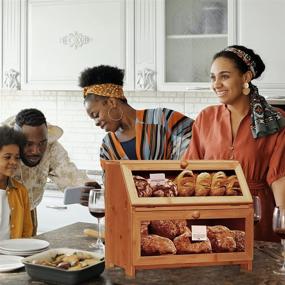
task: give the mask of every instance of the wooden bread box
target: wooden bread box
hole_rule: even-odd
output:
[[[125,269],[126,276],[134,277],[137,269],[171,268],[182,267],[238,264],[241,268],[251,271],[253,256],[253,211],[252,198],[241,167],[237,161],[197,161],[188,161],[187,169],[197,173],[207,171],[211,173],[218,171],[223,171],[228,175],[236,175],[240,186],[241,194],[237,196],[218,196],[162,197],[139,197],[133,177],[137,175],[147,177],[152,173],[164,173],[167,178],[174,179],[183,170],[180,165],[180,161],[161,160],[157,161],[137,161],[106,161],[103,165],[105,173],[105,198],[106,202],[105,239],[106,249],[105,258],[107,268],[118,266]],[[210,226],[221,225],[225,226],[232,230],[245,231],[244,246],[244,252],[222,252],[175,254],[168,254],[148,256],[141,255],[141,226],[143,221],[158,221],[161,220],[185,220],[190,224]]]

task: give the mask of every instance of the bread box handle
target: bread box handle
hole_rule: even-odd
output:
[[[193,219],[199,219],[200,217],[200,211],[193,211],[192,216]]]

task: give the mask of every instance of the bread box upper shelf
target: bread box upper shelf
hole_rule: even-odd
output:
[[[215,204],[243,204],[252,203],[252,198],[241,167],[238,161],[228,161],[222,160],[218,161],[208,160],[193,160],[188,162],[187,170],[192,171],[196,175],[207,172],[212,176],[215,172],[223,171],[227,177],[236,176],[240,187],[241,192],[240,195],[232,196],[225,195],[221,196],[196,196],[193,194],[190,196],[184,196],[166,197],[139,197],[135,187],[134,176],[140,176],[148,178],[151,173],[164,173],[167,179],[174,180],[180,174],[183,169],[181,169],[179,161],[169,161],[165,160],[163,161],[121,161],[120,163],[126,186],[129,196],[131,204],[139,206],[150,205],[157,205],[161,206],[170,204],[175,205],[192,205]]]

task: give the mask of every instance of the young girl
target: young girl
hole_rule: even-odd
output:
[[[10,177],[13,175],[19,164],[20,154],[20,148],[25,144],[25,139],[23,135],[13,129],[6,126],[0,127],[0,240],[26,237],[31,237],[33,228],[32,224],[28,192],[26,188],[21,183]]]

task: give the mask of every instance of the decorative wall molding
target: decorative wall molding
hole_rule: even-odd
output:
[[[135,66],[136,84],[135,88],[138,90],[154,90],[156,87],[156,58],[155,49],[156,41],[155,43],[156,35],[156,20],[155,15],[156,1],[150,0],[135,0]]]
[[[87,36],[88,35],[83,35],[83,34],[76,31],[72,32],[74,33],[70,33],[60,38],[60,43],[63,43],[61,44],[66,45],[72,48],[72,47],[76,49],[80,47],[80,48],[84,45],[88,44],[93,40],[92,38]]]
[[[146,68],[142,70],[139,70],[137,74],[137,78],[136,85],[142,90],[155,90],[156,86],[155,71],[154,71],[150,69]]]
[[[20,79],[19,81],[20,74],[19,72],[13,69],[8,69],[10,70],[6,71],[4,75],[3,86],[8,89],[14,89],[19,90],[20,88]]]

